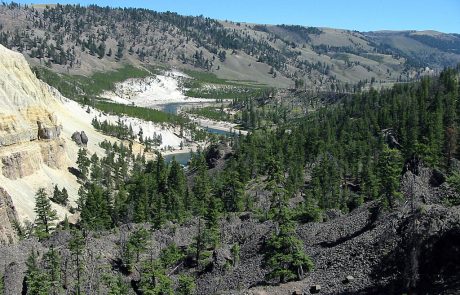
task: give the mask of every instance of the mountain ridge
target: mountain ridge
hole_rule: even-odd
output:
[[[221,78],[236,80],[251,80],[271,86],[286,88],[291,86],[297,81],[302,81],[310,89],[317,90],[350,91],[355,84],[379,87],[401,81],[408,81],[430,73],[425,71],[427,67],[437,71],[447,66],[453,66],[460,62],[459,37],[455,34],[440,35],[454,42],[456,52],[449,52],[433,43],[431,39],[410,36],[406,31],[393,33],[361,32],[339,29],[307,27],[294,25],[265,25],[231,22],[202,17],[183,16],[169,12],[157,12],[145,9],[99,7],[95,5],[86,6],[62,5],[34,7],[11,4],[0,6],[0,42],[9,48],[23,53],[32,64],[50,67],[55,72],[88,75],[96,71],[106,71],[119,68],[123,62],[139,66],[151,64],[165,65],[169,67],[192,68],[214,73]],[[394,40],[399,38],[404,40],[405,46],[396,46]]]

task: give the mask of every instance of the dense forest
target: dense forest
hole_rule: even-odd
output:
[[[194,153],[188,166],[184,168],[176,161],[166,162],[159,152],[152,162],[134,154],[130,147],[104,142],[105,156],[88,155],[85,149],[80,149],[77,162],[80,185],[78,206],[71,209],[80,212],[80,222],[70,226],[67,219],[58,226],[46,192],[40,189],[36,195],[36,224],[17,225],[18,231],[23,238],[35,236],[44,241],[53,237],[53,231],[70,231],[72,236],[67,247],[73,258],[71,265],[65,266],[74,270],[74,279],[70,286],[60,273],[68,274],[59,261],[60,252],[52,248],[41,258],[32,250],[27,263],[27,294],[60,294],[62,287],[82,295],[85,275],[81,260],[87,236],[104,231],[116,231],[120,226],[132,224],[148,224],[156,230],[169,223],[180,225],[194,219],[199,225],[190,247],[182,248],[172,243],[154,259],[142,260],[150,236],[147,229],[138,228],[121,244],[118,260],[119,276],[107,275],[102,282],[110,294],[130,294],[131,287],[121,279],[122,273],[127,274],[137,271],[141,277],[134,287],[137,294],[194,294],[196,278],[206,275],[221,240],[220,222],[235,213],[252,212],[260,222],[271,220],[276,225],[263,245],[264,268],[268,269],[265,283],[281,283],[301,278],[316,265],[306,252],[296,234],[296,224],[323,220],[324,212],[329,209],[338,209],[345,213],[353,210],[368,202],[377,202],[381,211],[390,211],[404,198],[399,189],[401,175],[411,161],[415,160],[444,174],[454,189],[460,189],[458,134],[460,120],[459,69],[445,69],[439,77],[425,77],[421,82],[397,85],[390,89],[379,92],[372,90],[348,96],[334,104],[323,107],[305,117],[282,121],[274,128],[255,128],[246,136],[215,139],[208,149]],[[67,206],[67,192],[56,187],[51,201]],[[263,188],[258,192],[268,191],[267,206],[261,206],[258,194],[252,189],[256,183]],[[238,261],[240,245],[236,243],[230,248],[234,263]],[[451,199],[445,200],[447,206],[460,205],[460,199],[457,194]],[[171,275],[179,265],[186,265],[180,276],[173,280]],[[300,197],[302,202],[291,202]]]

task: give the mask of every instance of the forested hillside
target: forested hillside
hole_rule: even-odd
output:
[[[0,43],[11,49],[23,53],[33,64],[46,66],[57,72],[83,75],[87,76],[95,71],[106,71],[120,68],[125,63],[136,65],[160,64],[166,66],[193,68],[216,73],[221,78],[237,80],[253,80],[270,86],[291,87],[298,85],[312,89],[351,92],[353,85],[378,87],[396,82],[417,79],[422,75],[433,74],[426,66],[437,71],[446,66],[455,66],[460,60],[458,35],[426,32],[407,32],[365,33],[335,29],[280,25],[269,25],[236,23],[216,20],[204,17],[183,16],[169,12],[161,13],[143,9],[126,8],[122,9],[95,6],[53,5],[22,6],[14,3],[0,5]]]
[[[38,191],[36,197],[36,225],[18,225],[18,232],[26,241],[38,236],[43,257],[33,247],[27,261],[27,270],[24,282],[29,294],[41,289],[46,293],[60,294],[64,288],[78,294],[96,287],[110,294],[195,294],[206,294],[214,285],[220,291],[237,288],[231,281],[219,283],[213,279],[255,267],[256,271],[245,279],[238,288],[249,288],[255,284],[266,285],[306,279],[309,271],[327,267],[319,263],[322,258],[305,250],[315,246],[298,238],[296,229],[302,232],[308,225],[327,220],[332,208],[341,213],[363,214],[369,210],[374,219],[390,213],[387,218],[397,218],[391,212],[413,197],[400,189],[402,176],[425,167],[437,171],[437,181],[442,183],[447,179],[443,190],[437,192],[441,208],[460,205],[458,186],[460,182],[458,144],[459,116],[459,68],[444,70],[439,77],[425,78],[419,83],[396,85],[391,89],[379,92],[373,90],[349,96],[335,104],[323,108],[305,117],[285,121],[276,128],[258,129],[247,135],[217,140],[208,149],[194,155],[188,168],[184,170],[176,161],[166,163],[160,153],[154,162],[134,155],[129,147],[103,143],[107,155],[101,159],[96,155],[87,155],[85,149],[80,149],[77,164],[81,186],[78,207],[73,209],[80,212],[81,221],[71,227],[67,219],[57,226],[45,192]],[[242,220],[251,219],[251,227],[259,236],[261,230],[266,231],[265,240],[240,239],[243,229],[233,228],[236,216]],[[91,257],[99,235],[110,235],[110,240],[115,240],[120,229],[122,233],[109,248],[110,258]],[[97,263],[104,275],[93,276],[85,263]],[[51,200],[63,200],[65,193],[57,188]],[[58,249],[45,247],[60,239],[66,242]],[[343,243],[339,239],[328,247]],[[176,235],[182,231],[187,232],[186,236]],[[59,257],[67,257],[64,264]],[[398,280],[387,284],[399,284]]]

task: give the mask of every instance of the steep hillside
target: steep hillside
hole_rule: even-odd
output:
[[[400,32],[388,31],[381,31],[379,32],[373,32],[365,33],[365,35],[378,44],[384,50],[394,51],[407,58],[408,64],[414,67],[422,67],[427,66],[432,68],[445,67],[454,65],[460,63],[460,34],[445,34],[434,31],[404,31]]]
[[[174,13],[160,13],[143,9],[117,9],[94,6],[85,7],[68,5],[32,6],[21,6],[13,3],[0,5],[0,43],[23,54],[35,65],[45,65],[58,72],[64,73],[88,75],[95,71],[106,71],[119,68],[125,63],[140,65],[160,64],[169,67],[196,68],[214,73],[224,79],[249,80],[276,87],[306,87],[319,90],[350,91],[365,85],[381,86],[398,81],[409,80],[430,72],[424,71],[427,66],[436,70],[448,65],[454,65],[460,61],[458,35],[427,32],[389,32],[363,33],[345,30],[281,25],[265,25],[225,22],[202,17],[181,16]]]
[[[14,214],[10,212],[6,216],[2,213],[14,208],[21,220],[27,219],[31,221],[34,219],[34,194],[38,187],[45,187],[49,192],[55,184],[68,190],[71,203],[76,200],[79,185],[75,176],[70,173],[68,168],[74,166],[79,148],[70,138],[75,131],[85,131],[89,138],[88,151],[102,154],[102,150],[97,144],[108,137],[96,132],[88,120],[83,119],[81,114],[86,112],[76,104],[73,110],[63,103],[66,99],[62,97],[54,90],[44,83],[37,79],[30,69],[29,65],[22,55],[9,50],[0,45],[0,101],[0,185],[2,194],[0,200],[0,214],[4,221],[11,221]],[[68,212],[68,208],[55,206],[62,218]],[[3,222],[3,226],[8,228],[8,222]],[[4,234],[5,230],[0,230]]]

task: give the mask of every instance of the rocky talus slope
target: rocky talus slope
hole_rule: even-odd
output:
[[[266,285],[265,280],[266,269],[263,262],[265,240],[275,230],[272,221],[260,222],[250,213],[229,216],[221,221],[221,246],[212,254],[212,263],[197,275],[197,294],[245,294],[262,295],[313,294],[320,288],[319,294],[401,294],[409,292],[413,294],[459,294],[460,290],[460,252],[460,207],[445,207],[442,200],[452,192],[440,176],[427,168],[421,168],[416,172],[406,172],[402,179],[402,189],[406,197],[394,211],[381,210],[375,202],[368,203],[345,215],[335,211],[328,212],[326,221],[298,225],[297,234],[303,242],[305,250],[313,259],[315,268],[300,281],[279,285]],[[130,273],[120,270],[120,247],[134,229],[141,227],[150,228],[150,225],[126,225],[116,230],[103,233],[88,233],[83,258],[85,267],[83,287],[90,294],[108,294],[101,279],[107,274],[116,275],[121,274],[123,281],[132,286],[138,286],[140,265]],[[57,231],[49,241],[41,243],[33,239],[25,240],[13,246],[0,246],[0,274],[4,273],[6,294],[20,294],[23,289],[27,255],[33,248],[43,254],[52,246],[62,255],[61,268],[70,270],[65,283],[68,292],[74,287],[71,258],[68,248],[70,236],[69,231]],[[173,243],[182,248],[190,246],[198,230],[196,220],[180,225],[169,224],[160,230],[152,230],[147,250],[141,254],[141,261],[158,257],[160,250]],[[186,261],[169,274],[177,282],[179,273],[194,273],[194,266]],[[240,243],[240,259],[234,262],[230,249],[234,243]]]

